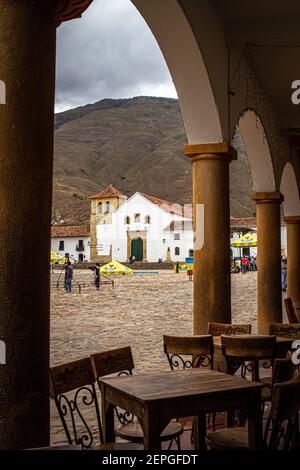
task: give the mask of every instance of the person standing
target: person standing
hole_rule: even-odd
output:
[[[73,272],[73,268],[70,261],[68,261],[65,267],[65,291],[71,293],[72,289]]]
[[[286,258],[282,257],[281,260],[281,280],[282,290],[285,291],[287,290],[287,262]]]
[[[99,263],[96,263],[95,267],[93,269],[95,274],[94,281],[95,286],[98,291],[100,287],[100,267]]]
[[[241,270],[242,274],[246,274],[248,267],[248,260],[244,255],[241,260]]]

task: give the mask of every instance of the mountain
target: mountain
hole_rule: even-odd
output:
[[[87,197],[104,189],[110,183],[128,196],[138,191],[183,204],[192,201],[191,163],[183,152],[183,147],[187,140],[178,101],[174,99],[147,97],[138,97],[132,99],[104,100],[60,113],[55,116],[55,142],[53,200],[53,223],[64,221],[65,224],[83,224],[89,221],[90,204]],[[237,161],[231,163],[231,212],[234,217],[249,217],[254,214],[255,208],[249,197],[252,189],[252,179],[247,157],[241,153]]]

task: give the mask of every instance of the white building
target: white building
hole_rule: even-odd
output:
[[[90,231],[88,227],[82,226],[51,226],[51,250],[63,256],[69,256],[71,261],[81,262],[90,261]]]
[[[109,257],[120,262],[127,262],[133,255],[136,261],[158,262],[159,258],[163,261],[182,261],[192,254],[193,244],[193,235],[191,229],[191,206],[180,206],[158,198],[137,192],[126,201],[123,197],[121,203],[112,211],[111,218],[106,217],[105,223],[101,222],[96,225],[97,241],[97,252],[100,260]],[[188,224],[189,230],[184,230],[184,223]],[[108,198],[107,190],[104,198]]]

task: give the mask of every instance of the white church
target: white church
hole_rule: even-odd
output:
[[[112,186],[110,186],[102,192],[90,197],[91,203],[91,225],[90,229],[91,235],[90,249],[91,253],[91,261],[104,261],[115,260],[121,262],[127,262],[132,256],[137,261],[153,262],[164,261],[183,261],[188,257],[193,257],[192,205],[181,206],[143,193],[136,192],[129,199]]]

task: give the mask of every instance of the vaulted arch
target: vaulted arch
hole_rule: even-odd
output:
[[[189,143],[193,144],[204,143],[217,143],[224,141],[224,134],[221,121],[212,86],[201,50],[185,14],[178,1],[170,0],[153,0],[149,1],[139,0],[131,0],[140,12],[155,36],[166,61],[176,88],[182,112]]]
[[[238,150],[242,150],[247,154],[252,173],[253,181],[253,188],[254,192],[272,192],[276,190],[276,185],[273,164],[269,144],[262,122],[256,112],[252,110],[246,110],[239,119],[234,137],[234,145]]]
[[[291,216],[300,215],[300,202],[298,185],[293,167],[291,163],[287,162],[283,170],[281,179],[280,190],[284,197],[284,216]]]

